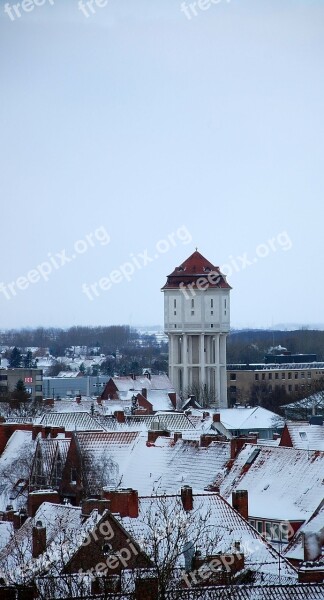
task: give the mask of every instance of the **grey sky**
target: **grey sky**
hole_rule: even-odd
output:
[[[324,2],[307,0],[224,0],[188,18],[176,0],[111,0],[86,18],[75,0],[56,0],[37,7],[12,19],[0,1],[1,102],[0,107],[1,148],[1,280],[6,286],[22,277],[14,295],[7,287],[0,294],[0,328],[43,325],[66,326],[77,324],[163,324],[163,300],[160,288],[171,271],[194,251],[195,247],[213,263],[226,266],[232,290],[232,326],[267,326],[279,322],[310,323],[323,322],[323,140]],[[98,288],[91,301],[81,286],[98,283],[103,277],[109,278],[110,289]],[[127,261],[135,270],[126,279],[124,275],[110,275]],[[37,267],[46,261],[52,270],[45,281]],[[145,265],[145,249],[152,261]]]

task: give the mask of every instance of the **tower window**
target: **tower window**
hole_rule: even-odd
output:
[[[212,309],[214,305],[213,304],[213,299],[211,299],[211,307]]]
[[[178,314],[177,313],[175,309],[174,311],[174,315]]]
[[[213,310],[212,311],[211,309],[210,314],[213,315]]]
[[[176,299],[174,299],[174,309],[176,309]]]
[[[194,315],[194,310],[191,310],[191,315]]]
[[[191,302],[191,307],[193,310],[194,306],[194,299],[192,299]]]

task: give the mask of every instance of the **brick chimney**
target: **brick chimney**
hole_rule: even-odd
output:
[[[182,432],[174,432],[174,440],[175,444],[179,439],[182,439]]]
[[[248,520],[248,491],[246,490],[237,490],[232,492],[232,505],[235,510],[246,520]]]
[[[221,422],[220,413],[214,413],[213,416],[213,422],[219,422],[217,423]]]
[[[137,518],[139,513],[138,496],[138,492],[131,488],[115,490],[104,489],[102,494],[104,499],[108,500],[110,503],[110,511],[113,513],[119,513],[121,517],[126,517]]]
[[[131,379],[135,381],[136,379],[136,375],[133,373],[130,374]]]
[[[37,424],[32,426],[32,440],[35,440],[37,437],[40,432],[42,438],[45,438],[45,430],[44,426],[40,424]]]
[[[274,434],[273,432],[273,440],[277,440],[280,439],[281,435],[280,434],[275,432]]]
[[[81,508],[82,506],[81,510],[82,516],[89,516],[93,510],[98,510],[98,512],[101,516],[105,511],[106,510],[110,510],[110,504],[111,504],[109,500],[105,498],[101,499],[94,498],[90,498],[82,501]]]
[[[245,444],[256,444],[258,439],[254,436],[249,437],[239,436],[241,437],[237,437],[231,438],[230,442],[231,448],[231,459],[235,459],[237,455]]]
[[[28,506],[28,516],[34,517],[38,509],[43,502],[48,502],[56,504],[60,504],[60,498],[58,492],[53,490],[40,490],[34,491],[29,493],[27,502]]]
[[[32,554],[33,558],[36,558],[42,554],[46,551],[46,529],[43,525],[42,521],[37,521],[35,525],[32,530]]]
[[[200,437],[200,447],[207,447],[214,441],[219,441],[219,438],[220,436],[216,434],[202,434]]]
[[[120,410],[114,412],[114,415],[118,423],[125,423],[125,415],[124,411]]]
[[[54,405],[54,398],[50,397],[52,398],[45,398],[44,401],[44,406],[47,407],[53,407]]]
[[[166,430],[148,430],[148,437],[147,442],[150,444],[154,444],[157,438],[160,437],[170,437],[170,432]]]
[[[79,396],[76,396],[75,401],[76,399],[76,403],[81,404],[81,395],[77,395]]]
[[[191,511],[193,508],[193,496],[192,487],[186,485],[181,487],[181,498],[184,510],[187,511]]]
[[[147,399],[147,388],[142,388],[142,389],[141,393],[144,398]]]
[[[27,513],[25,509],[20,509],[19,512],[15,512],[13,518],[13,528],[16,530],[20,529],[20,528],[26,520],[28,517]]]
[[[8,505],[7,504],[5,512],[3,514],[3,521],[12,522],[14,521],[14,516],[15,512],[13,506],[12,504]]]

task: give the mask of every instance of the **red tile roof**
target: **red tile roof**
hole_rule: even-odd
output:
[[[202,277],[206,278],[208,284],[206,287],[231,289],[231,286],[227,283],[225,275],[222,274],[219,267],[215,266],[197,251],[195,251],[192,255],[183,262],[180,266],[176,267],[171,274],[167,276],[167,282],[161,289],[178,288],[181,283],[186,285],[190,284],[194,284]],[[208,279],[208,275],[212,273],[214,278]]]

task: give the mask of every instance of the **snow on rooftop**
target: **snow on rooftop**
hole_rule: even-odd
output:
[[[307,421],[287,421],[286,424],[292,443],[294,448],[299,448],[308,450],[319,450],[324,451],[324,425],[309,424]]]
[[[323,499],[324,487],[323,475],[324,471],[324,453],[301,450],[291,448],[267,446],[257,446],[250,444],[246,444],[236,458],[230,471],[221,484],[220,493],[230,501],[232,491],[239,489],[247,490],[249,495],[249,516],[276,520],[306,520],[312,513]],[[247,461],[255,456],[250,467]]]
[[[204,548],[208,548],[209,554],[233,552],[234,542],[239,542],[245,555],[245,564],[247,568],[268,574],[277,575],[278,571],[279,560],[283,561],[281,565],[281,575],[292,580],[296,580],[297,574],[287,561],[280,559],[276,551],[218,494],[193,494],[194,518],[183,510],[180,496],[165,496],[139,499],[139,518],[133,518],[116,516],[126,530],[132,533],[135,539],[149,556],[152,551],[152,546],[149,541],[152,537],[152,526],[155,534],[159,537],[159,552],[164,551],[167,547],[166,539],[169,544],[173,535],[176,541],[181,525],[185,528],[188,539],[198,540],[199,546],[204,555]],[[179,559],[178,567],[185,567],[183,553]]]

